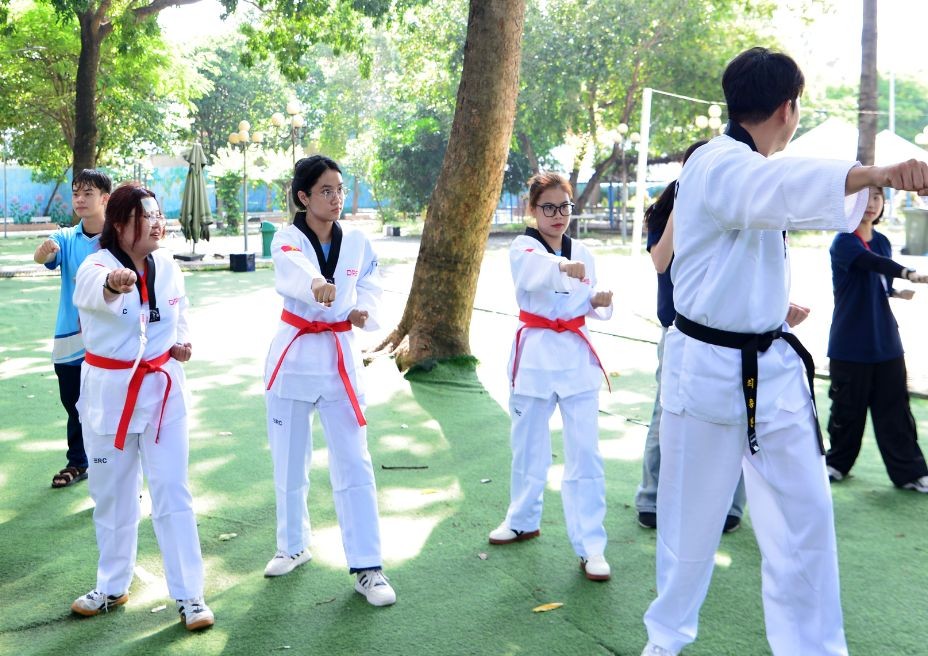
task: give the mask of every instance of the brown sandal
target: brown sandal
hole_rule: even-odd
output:
[[[51,485],[52,488],[64,488],[72,485],[87,478],[87,468],[79,468],[68,466],[57,473],[53,478]]]

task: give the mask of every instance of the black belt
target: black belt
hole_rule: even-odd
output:
[[[814,362],[812,357],[793,333],[785,332],[779,329],[760,334],[741,333],[712,328],[697,323],[677,313],[674,324],[683,334],[703,342],[718,346],[741,350],[742,385],[747,416],[747,429],[749,445],[752,455],[759,450],[755,426],[758,374],[758,352],[766,352],[775,339],[782,338],[790,345],[803,362],[811,394],[816,431],[820,452],[824,455],[825,451],[822,434],[819,424],[814,392]]]

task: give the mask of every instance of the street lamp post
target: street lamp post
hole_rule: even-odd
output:
[[[295,166],[296,159],[295,154],[295,147],[300,135],[300,131],[305,127],[305,120],[301,112],[302,108],[297,100],[290,100],[286,106],[286,111],[289,116],[289,120],[280,112],[275,112],[271,117],[271,123],[278,131],[289,123],[288,128],[291,146],[291,152],[292,162]]]
[[[262,143],[264,139],[263,133],[259,132],[249,133],[250,127],[250,123],[245,120],[241,120],[238,126],[238,131],[230,134],[228,138],[229,143],[234,147],[241,147],[243,158],[243,179],[242,183],[243,195],[243,205],[242,209],[243,217],[244,253],[248,253],[248,216],[247,218],[248,204],[247,173],[247,152],[250,145],[258,145]]]
[[[696,128],[700,130],[709,130],[720,133],[722,132],[721,111],[721,107],[717,104],[709,104],[707,111],[707,115],[697,115],[694,121]]]

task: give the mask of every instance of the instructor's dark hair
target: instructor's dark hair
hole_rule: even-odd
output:
[[[644,215],[647,228],[654,231],[662,231],[666,228],[666,224],[674,207],[676,192],[676,179],[667,185],[657,200],[647,208]],[[685,152],[682,160],[684,165],[695,150],[709,142],[705,140],[700,140],[690,145]]]
[[[722,82],[729,118],[739,123],[756,124],[768,119],[784,101],[791,101],[794,105],[804,89],[804,76],[795,61],[787,55],[760,47],[754,47],[739,54],[729,63],[724,72]]]
[[[85,187],[95,188],[106,194],[112,193],[112,180],[104,173],[95,169],[84,169],[73,178],[72,185],[72,190],[77,191]]]
[[[144,212],[143,199],[148,197],[156,199],[155,193],[136,183],[127,183],[120,186],[111,194],[105,210],[105,220],[99,243],[101,248],[111,250],[119,245],[116,225],[128,225],[134,215],[136,219],[132,241],[133,245],[138,241],[141,235],[141,218]]]
[[[291,194],[292,200],[298,211],[305,211],[305,207],[298,197],[298,190],[309,194],[312,187],[326,170],[333,170],[341,174],[341,169],[335,161],[322,155],[315,155],[300,159],[295,165],[291,187]]]

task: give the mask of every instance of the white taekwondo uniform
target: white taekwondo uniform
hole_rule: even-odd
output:
[[[265,379],[268,434],[274,469],[277,519],[277,549],[291,556],[310,546],[310,524],[307,503],[312,446],[311,417],[318,409],[328,448],[330,481],[347,561],[352,570],[381,566],[381,551],[375,481],[361,409],[364,403],[361,372],[363,362],[346,317],[355,308],[369,312],[364,330],[376,330],[380,289],[376,255],[364,233],[335,224],[327,263],[336,267],[328,276],[311,239],[295,225],[286,226],[275,235],[271,247],[275,270],[275,288],[283,298],[284,313],[294,322],[341,323],[340,332],[325,331],[299,335],[300,329],[282,319],[267,356]],[[329,308],[315,301],[311,288],[312,279],[327,278],[336,285],[336,299]],[[341,346],[343,370],[358,401],[354,406],[339,371],[336,341]]]
[[[806,374],[798,354],[781,338],[759,355],[755,389],[757,453],[752,454],[748,442],[740,349],[712,345],[671,328],[666,337],[662,375],[661,468],[658,490],[657,596],[644,616],[652,643],[677,652],[696,638],[699,610],[707,591],[726,513],[743,467],[753,526],[762,555],[763,598],[768,641],[775,656],[837,655],[847,653],[841,611],[832,504]],[[854,230],[863,215],[868,194],[845,195],[845,179],[854,162],[787,158],[769,160],[756,152],[749,133],[733,122],[728,132],[696,150],[681,173],[675,207],[673,281],[677,314],[705,327],[740,333],[786,332],[790,277],[786,229]]]
[[[607,538],[603,523],[606,510],[604,469],[598,446],[598,396],[604,373],[591,344],[589,332],[584,324],[577,328],[586,339],[573,332],[526,326],[526,313],[550,321],[575,319],[578,324],[586,317],[605,320],[611,318],[613,307],[593,308],[590,301],[596,286],[594,258],[583,244],[564,236],[563,245],[570,249],[569,260],[585,263],[586,278],[582,281],[569,277],[558,268],[568,258],[564,247],[561,255],[556,255],[537,237],[526,235],[515,237],[510,248],[510,260],[517,301],[522,317],[509,362],[512,465],[510,499],[505,526],[517,531],[536,531],[540,526],[547,472],[552,460],[549,422],[557,404],[563,420],[564,470],[561,493],[568,536],[577,555],[583,558],[604,554]]]
[[[78,309],[87,356],[82,366],[81,392],[78,405],[89,463],[89,491],[95,503],[94,520],[100,554],[96,589],[113,596],[128,591],[135,564],[140,513],[139,500],[143,471],[148,480],[152,505],[152,522],[162,555],[169,592],[177,600],[203,596],[203,567],[196,522],[187,480],[188,463],[187,394],[182,364],[166,355],[174,344],[189,341],[186,317],[187,301],[182,273],[168,252],[159,249],[152,253],[144,281],[150,280],[154,266],[154,300],[160,319],[151,322],[150,292],[143,303],[140,288],[118,296],[108,304],[104,298],[104,282],[109,272],[125,266],[107,249],[88,256],[78,270],[73,301]],[[142,379],[133,411],[123,419],[133,368],[144,340],[138,371],[146,372],[146,363],[156,363]],[[115,445],[125,439],[122,449]]]

